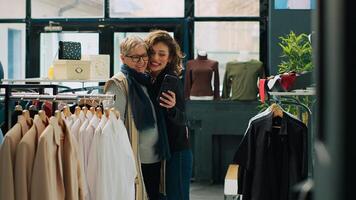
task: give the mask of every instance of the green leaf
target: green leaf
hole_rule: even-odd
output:
[[[278,71],[280,73],[292,71],[300,72],[305,71],[310,71],[313,69],[312,58],[312,47],[310,41],[309,43],[308,35],[304,33],[298,35],[291,31],[290,33],[284,36],[279,37],[280,41],[281,42],[277,44],[281,47],[282,51],[280,56],[281,60],[281,64],[278,65],[279,68]]]

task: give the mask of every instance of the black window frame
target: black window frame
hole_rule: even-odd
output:
[[[259,22],[260,26],[260,60],[264,63],[265,71],[268,76],[269,72],[267,48],[268,38],[268,0],[260,0],[260,15],[255,17],[196,17],[194,13],[195,11],[195,0],[185,0],[185,4],[184,17],[178,18],[111,18],[110,13],[109,0],[104,0],[104,18],[51,18],[35,19],[31,18],[31,0],[26,0],[26,19],[0,19],[0,23],[26,23],[26,73],[25,78],[32,78],[40,76],[40,35],[45,32],[43,27],[48,26],[50,21],[59,23],[62,27],[62,31],[95,32],[99,33],[99,54],[110,54],[110,75],[113,75],[114,69],[114,32],[147,32],[153,29],[164,29],[174,33],[175,38],[181,46],[184,53],[186,55],[185,60],[193,59],[194,55],[194,22]]]

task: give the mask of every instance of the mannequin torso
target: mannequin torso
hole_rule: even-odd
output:
[[[260,78],[264,77],[264,69],[261,61],[255,60],[251,60],[245,62],[235,61],[231,61],[226,64],[226,69],[224,77],[222,96],[223,99],[238,100],[255,100],[257,96],[258,89],[257,88],[257,81],[260,76]]]
[[[187,100],[191,96],[199,97],[200,96],[206,97],[209,96],[213,96],[214,99],[219,99],[219,83],[218,62],[216,61],[208,59],[206,53],[204,57],[201,53],[196,59],[188,61],[187,64],[185,83],[185,96]],[[214,86],[213,88],[211,82],[214,76]]]

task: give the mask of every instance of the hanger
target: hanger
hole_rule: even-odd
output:
[[[48,124],[48,120],[47,115],[44,109],[45,107],[45,102],[43,102],[41,106],[41,108],[38,112],[38,115],[42,122],[47,126]],[[35,99],[39,102],[40,102],[40,99],[39,98]]]
[[[86,105],[86,99],[84,95],[84,104],[82,108],[83,111],[86,116],[88,109]]]
[[[84,115],[86,115],[88,111],[88,108],[85,106],[83,106],[82,110],[84,113]]]
[[[70,117],[71,115],[71,114],[70,110],[68,106],[64,106],[63,109],[63,113],[65,117]]]
[[[15,106],[15,111],[22,111],[23,109],[21,105],[19,104]]]
[[[30,117],[33,118],[34,118],[34,115],[37,114],[38,114],[38,110],[36,106],[32,104],[31,104],[28,109],[30,114]]]
[[[61,127],[62,131],[61,135],[60,136],[60,140],[63,141],[64,139],[64,128],[65,124],[63,119],[62,116],[62,112],[60,110],[56,110],[54,115],[58,122],[58,125]]]
[[[75,115],[78,117],[80,113],[81,109],[80,106],[76,106],[75,109]]]
[[[283,118],[283,111],[282,109],[278,104],[274,103],[270,106],[271,108],[271,110],[273,114],[273,118],[278,118],[276,117]],[[281,126],[278,126],[274,125],[271,127],[276,128],[281,128]]]
[[[115,113],[117,119],[120,119],[120,112],[115,109],[116,108],[111,108],[110,111]]]
[[[103,112],[100,106],[101,105],[101,101],[102,101],[100,98],[99,103],[99,104],[96,109],[96,113],[98,118],[101,119],[102,117]]]
[[[39,110],[38,115],[42,122],[46,124],[48,124],[47,116],[44,110]]]
[[[34,105],[30,105],[29,108],[29,110],[36,111],[37,111],[37,107]]]
[[[57,120],[58,120],[58,123],[61,127],[64,123],[62,118],[62,114],[61,111],[57,110],[55,111],[55,115],[54,115]]]
[[[29,110],[23,110],[22,113],[22,117],[23,115],[26,121],[27,125],[31,126],[32,124],[32,119],[31,119]]]
[[[104,111],[105,116],[108,118],[109,118],[110,114],[110,109],[109,108],[105,108]]]
[[[103,118],[102,117],[102,109],[99,107],[97,107],[96,110],[96,114],[99,119]]]
[[[48,106],[47,108],[46,103],[49,101],[46,100],[44,101],[43,102],[41,108],[43,110],[47,109],[46,108],[46,106],[48,111]]]
[[[282,109],[278,104],[274,103],[270,106],[271,108],[272,113],[273,111],[273,117],[281,117],[282,119],[283,115],[283,111]]]
[[[95,112],[95,108],[91,106],[89,110],[90,110],[90,111],[94,116]]]

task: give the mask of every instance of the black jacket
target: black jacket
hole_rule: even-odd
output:
[[[185,112],[185,103],[183,93],[183,87],[181,79],[179,79],[178,84],[177,91],[174,91],[176,95],[176,106],[170,109],[162,107],[164,114],[167,127],[168,141],[169,141],[170,149],[172,153],[190,148],[186,125],[187,123]],[[158,97],[159,90],[161,86],[164,76],[168,74],[176,76],[173,72],[170,72],[167,68],[161,72],[153,83],[153,90]]]
[[[235,163],[239,165],[238,182],[238,193],[243,195],[244,200],[288,200],[295,199],[291,190],[293,186],[307,178],[308,164],[308,158],[307,154],[308,150],[307,143],[307,128],[304,124],[285,113],[281,121],[281,128],[272,128],[273,114],[269,113],[268,115],[258,118],[251,122],[243,139],[239,146],[234,158]]]

